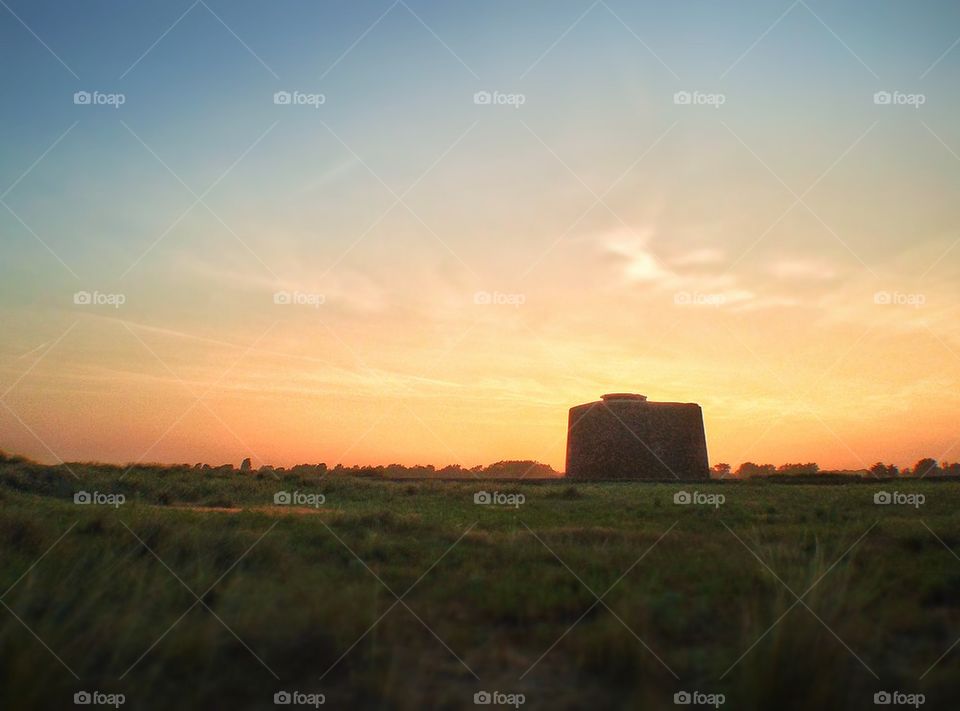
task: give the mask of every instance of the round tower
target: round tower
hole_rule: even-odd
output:
[[[566,477],[579,479],[695,480],[709,478],[709,467],[701,407],[694,403],[651,402],[643,395],[628,393],[613,393],[602,396],[600,401],[574,406],[569,412],[566,469]]]

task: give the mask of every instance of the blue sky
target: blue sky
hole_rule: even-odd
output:
[[[290,2],[64,3],[7,0],[0,13],[3,162],[0,168],[4,381],[10,386],[1,445],[42,458],[136,459],[151,445],[147,458],[236,457],[251,449],[266,459],[447,461],[540,458],[561,466],[564,408],[611,390],[642,390],[655,399],[690,399],[704,403],[714,458],[818,459],[850,468],[880,457],[902,462],[951,451],[953,435],[944,418],[956,404],[957,352],[956,301],[960,132],[957,128],[960,7],[951,2],[684,2]],[[211,386],[218,410],[203,422],[177,421],[186,386]],[[80,290],[125,294],[123,309],[78,307],[71,297]],[[323,294],[323,309],[276,309],[277,291]],[[478,291],[524,295],[523,308],[477,310]],[[70,419],[77,410],[132,422],[114,433]],[[877,308],[875,293],[922,295],[923,308]],[[123,94],[122,107],[75,105],[77,91]],[[324,95],[319,108],[274,104],[277,91]],[[522,105],[477,105],[479,91],[522,96]],[[875,92],[923,97],[921,106],[876,104]],[[722,106],[677,104],[676,92],[723,97]],[[682,308],[685,293],[720,308]],[[308,423],[320,421],[329,441],[316,444]],[[269,348],[249,345],[270,327]],[[402,413],[374,425],[387,405]],[[917,424],[903,421],[917,407],[926,413]],[[344,422],[327,414],[331,408],[351,412]],[[248,415],[253,401],[270,423]],[[777,427],[756,426],[775,414]]]

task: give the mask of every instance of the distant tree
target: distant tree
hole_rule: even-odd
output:
[[[0,449],[0,462],[7,463],[24,463],[30,461],[23,456],[15,455],[10,455]]]
[[[555,477],[559,474],[549,465],[530,460],[510,460],[497,462],[482,469],[483,475],[492,478],[534,478]]]
[[[315,465],[309,464],[301,464],[293,466],[290,470],[291,473],[299,475],[312,476],[322,476],[326,474],[327,468],[325,463]]]
[[[777,472],[780,474],[791,475],[807,475],[819,473],[819,466],[815,463],[795,464],[791,463],[789,464],[784,464],[777,468]]]
[[[385,466],[376,468],[378,471],[371,467],[364,467],[365,471],[369,470],[368,473],[375,473],[380,475],[384,475],[390,478],[395,478],[404,476],[407,468],[400,464],[394,463]]]
[[[923,458],[916,463],[913,469],[913,475],[919,477],[934,476],[939,475],[941,471],[936,461],[931,458]]]
[[[246,458],[241,462],[240,472],[250,472],[252,469],[252,463],[250,458]]]
[[[877,462],[869,470],[873,476],[880,478],[895,477],[899,475],[900,471],[896,465],[886,465],[881,462]]]
[[[436,472],[439,476],[446,477],[462,477],[466,476],[466,471],[459,464],[452,464],[443,467]]]
[[[732,469],[730,464],[726,463],[718,463],[712,467],[712,471],[716,476],[720,478],[724,478],[730,475]]]
[[[768,476],[776,472],[776,467],[771,464],[767,464],[759,465],[752,462],[745,462],[738,468],[736,473],[738,477],[747,478],[755,476]]]
[[[952,463],[943,462],[941,467],[943,475],[950,476],[960,476],[960,463],[956,462]]]

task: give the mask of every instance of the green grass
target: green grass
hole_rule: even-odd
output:
[[[128,708],[273,708],[274,691],[322,692],[331,708],[473,708],[473,693],[481,689],[525,694],[525,708],[671,708],[676,690],[726,694],[726,709],[872,708],[876,690],[923,692],[927,708],[958,708],[960,645],[925,673],[960,636],[960,562],[945,545],[960,553],[960,487],[951,482],[917,481],[834,484],[737,482],[690,485],[391,481],[357,478],[217,474],[143,467],[118,480],[118,470],[74,466],[80,481],[64,469],[16,463],[0,465],[0,593],[9,609],[0,609],[0,708],[55,708],[69,706],[77,689],[124,693]],[[315,514],[293,515],[272,503],[278,490],[325,494],[326,504]],[[925,494],[922,507],[874,506],[872,493],[882,489]],[[524,494],[520,508],[475,506],[472,494],[482,489]],[[725,495],[720,508],[674,505],[672,495],[684,488]],[[122,493],[127,501],[120,508],[75,505],[72,496],[79,490]],[[197,511],[188,507],[239,507],[240,513]],[[816,584],[799,605],[784,583],[800,595]]]

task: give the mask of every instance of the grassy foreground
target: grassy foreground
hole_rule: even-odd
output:
[[[874,708],[875,693],[923,694],[923,709],[960,708],[960,615],[960,486],[952,482],[917,481],[828,484],[733,482],[692,485],[611,483],[397,482],[358,478],[220,474],[157,468],[135,469],[120,480],[118,470],[72,466],[79,479],[64,468],[0,463],[0,708],[71,708],[75,692],[123,694],[124,708],[274,708],[275,693],[322,694],[327,708],[474,708],[474,694],[499,692],[493,701],[537,709],[672,709],[678,692],[731,709]],[[874,494],[881,491],[924,496],[925,503],[875,505]],[[723,504],[674,504],[679,491],[723,496]],[[124,503],[73,503],[79,491],[124,497]],[[515,497],[499,506],[473,503],[479,490]],[[300,505],[274,505],[281,490]]]

